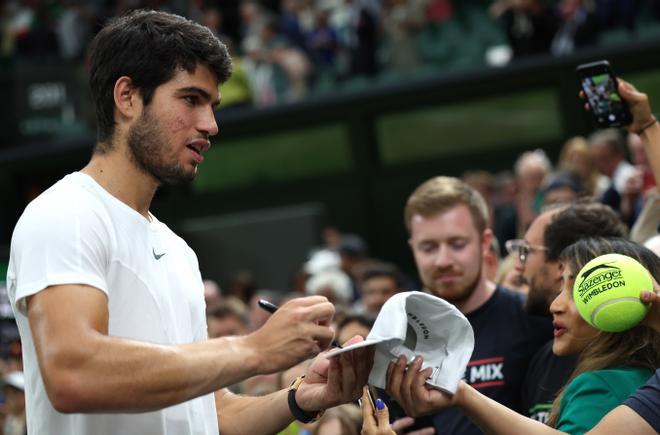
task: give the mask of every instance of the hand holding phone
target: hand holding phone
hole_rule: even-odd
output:
[[[631,123],[633,119],[629,108],[625,100],[624,101],[618,91],[618,82],[608,61],[604,60],[602,61],[579,65],[576,70],[580,83],[582,89],[593,116],[594,121],[599,128],[622,127]]]

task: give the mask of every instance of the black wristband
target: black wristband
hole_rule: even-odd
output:
[[[296,392],[301,384],[303,383],[305,376],[304,374],[293,381],[289,388],[287,400],[288,400],[288,406],[290,411],[295,418],[297,420],[303,423],[309,423],[318,420],[324,413],[324,411],[320,411],[310,412],[302,410],[298,405],[295,398]]]
[[[319,417],[319,412],[310,413],[301,409],[298,405],[295,399],[296,391],[298,390],[290,389],[288,392],[288,405],[291,412],[295,419],[303,423],[309,423],[313,421]]]

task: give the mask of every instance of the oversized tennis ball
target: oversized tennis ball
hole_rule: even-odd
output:
[[[583,319],[593,327],[609,332],[619,332],[631,328],[640,322],[648,312],[649,307],[640,301],[640,293],[644,290],[653,290],[653,285],[649,272],[636,260],[628,256],[617,254],[606,254],[590,260],[578,273],[573,288],[573,298],[579,312]]]

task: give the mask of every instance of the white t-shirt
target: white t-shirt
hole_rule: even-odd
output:
[[[151,222],[106,191],[90,177],[82,173],[74,173],[65,177],[29,204],[13,232],[7,281],[9,295],[16,317],[23,345],[24,368],[26,377],[26,402],[29,433],[43,435],[218,435],[218,425],[213,393],[159,411],[133,414],[63,414],[56,411],[48,399],[38,364],[31,332],[25,309],[25,298],[55,284],[87,284],[107,294],[109,315],[109,335],[160,344],[182,344],[207,339],[203,286],[196,256],[184,241],[154,217]]]

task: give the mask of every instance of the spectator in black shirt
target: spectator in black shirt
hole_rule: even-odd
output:
[[[563,249],[587,235],[607,237],[624,237],[628,230],[611,208],[600,203],[583,201],[542,213],[532,223],[525,235],[525,240],[507,241],[507,247],[517,253],[516,268],[529,288],[526,310],[531,314],[549,316],[549,305],[558,293],[561,286],[561,270],[559,260],[559,255]],[[566,382],[575,366],[576,358],[572,356],[557,357],[552,352],[552,339],[535,354],[526,375],[523,392],[523,414],[545,423],[553,401],[558,391]]]
[[[465,373],[465,381],[477,390],[510,408],[521,411],[521,390],[524,374],[532,356],[551,336],[549,318],[528,315],[523,308],[524,299],[521,295],[497,286],[486,278],[482,270],[483,259],[490,247],[492,232],[488,225],[488,211],[484,200],[478,192],[460,180],[448,177],[435,177],[418,187],[408,200],[405,212],[405,220],[410,236],[409,241],[425,291],[453,303],[467,318],[473,327],[475,338],[475,347]],[[437,414],[422,422],[418,420],[416,428],[432,424],[439,433],[464,434],[481,434],[480,430],[457,408]],[[395,403],[390,409],[395,419],[402,416]]]

